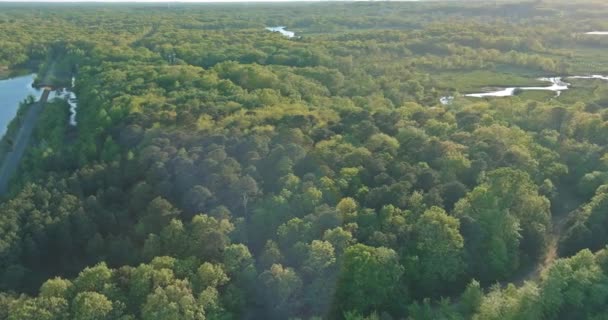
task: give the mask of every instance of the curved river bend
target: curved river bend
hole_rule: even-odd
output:
[[[540,78],[536,80],[548,82],[552,83],[550,86],[538,87],[514,87],[504,88],[500,90],[487,92],[466,94],[463,96],[470,97],[478,98],[493,97],[500,97],[513,96],[518,90],[525,91],[552,91],[556,93],[556,97],[560,95],[562,91],[568,90],[570,87],[570,83],[565,82],[561,77],[551,77],[547,78]],[[588,76],[570,76],[565,78],[570,79],[592,79],[603,80],[608,81],[608,76],[598,75],[590,75]]]
[[[282,34],[282,35],[286,37],[291,38],[295,37],[295,32],[289,31],[285,29],[288,27],[282,26],[277,26],[275,27],[266,27],[265,29],[272,32],[278,32]]]
[[[500,97],[511,96],[515,94],[516,90],[529,91],[533,90],[552,91],[556,92],[556,95],[559,96],[561,92],[568,89],[570,84],[562,81],[562,78],[558,77],[551,78],[540,78],[537,80],[549,82],[552,84],[550,86],[542,87],[511,87],[496,91],[492,92],[465,94],[465,96],[470,97],[475,97],[479,98],[488,97]]]

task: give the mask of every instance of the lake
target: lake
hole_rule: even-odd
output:
[[[4,135],[8,125],[12,119],[16,116],[20,103],[29,95],[33,95],[37,102],[43,91],[36,89],[31,86],[37,74],[31,74],[29,75],[21,76],[3,80],[0,80],[0,137]],[[76,126],[76,117],[77,101],[76,96],[72,91],[65,89],[51,92],[49,96],[49,101],[55,98],[63,98],[69,103],[71,112],[69,121],[70,125]],[[72,82],[72,88],[74,85],[75,79],[73,77]]]
[[[41,94],[41,91],[34,89],[31,85],[35,79],[35,74],[31,74],[29,75],[21,76],[3,80],[0,80],[0,136],[5,134],[7,126],[17,113],[19,107],[19,103],[23,101],[28,95],[34,95],[37,101]]]

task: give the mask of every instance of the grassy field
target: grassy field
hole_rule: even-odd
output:
[[[592,102],[605,97],[598,96],[598,88],[604,88],[608,89],[608,82],[603,80],[577,79],[568,79],[567,81],[571,83],[572,85],[569,90],[565,91],[559,99],[560,102],[567,104],[573,104],[577,102],[583,101]]]
[[[604,74],[608,73],[608,56],[605,49],[584,47],[580,47],[572,49],[572,57],[566,60],[569,65],[569,73],[578,75],[583,74]]]
[[[437,72],[430,74],[439,89],[448,90],[454,90],[462,94],[489,91],[496,88],[531,86],[548,86],[548,82],[538,81],[537,78],[557,75],[548,74],[538,70],[524,68],[505,64],[486,70],[477,70]],[[608,91],[608,81],[584,79],[566,79],[565,81],[573,84],[569,90],[563,91],[559,97],[555,97],[555,92],[547,91],[525,91],[517,96],[522,100],[553,101],[567,104],[571,104],[581,101],[593,101],[606,97],[598,97],[598,87],[605,85]],[[608,75],[608,56],[605,51],[597,48],[578,47],[569,50],[569,57],[565,58],[565,54],[559,55],[568,62],[568,72],[561,76],[572,75],[588,75],[597,74]]]
[[[608,81],[600,80],[578,79],[567,79],[566,81],[572,84],[569,90],[562,91],[559,97],[552,91],[532,90],[524,91],[517,95],[518,99],[522,100],[551,101],[558,102],[566,105],[570,105],[582,101],[592,102],[598,100],[608,98],[608,97],[603,97],[597,92],[602,92],[601,87],[605,88],[604,92],[608,92]],[[503,97],[490,97],[489,99],[510,99]],[[470,101],[479,101],[479,98],[466,98]]]
[[[522,100],[529,100],[544,101],[548,101],[554,99],[558,99],[560,98],[556,98],[556,93],[552,91],[530,90],[526,91],[524,91],[520,94],[517,96]]]
[[[547,83],[535,79],[540,75],[516,73],[511,73],[495,70],[475,70],[477,71],[459,72],[449,72],[432,75],[433,79],[437,82],[438,87],[445,89],[453,89],[461,93],[466,93],[479,92],[488,87],[496,87],[533,86],[541,86]]]

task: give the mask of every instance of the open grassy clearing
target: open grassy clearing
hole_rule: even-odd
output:
[[[571,58],[567,58],[568,68],[569,73],[574,74],[603,74],[608,73],[608,56],[606,53],[606,49],[602,48],[580,47],[572,49],[572,53]]]
[[[484,88],[493,87],[533,86],[543,86],[546,82],[536,80],[536,78],[518,74],[510,73],[504,73],[488,70],[476,70],[467,72],[449,72],[437,74],[432,76],[440,88],[453,89],[459,92],[463,93],[478,92]]]

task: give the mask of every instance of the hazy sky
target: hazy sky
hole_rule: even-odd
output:
[[[0,0],[0,2],[159,2],[163,3],[172,2],[280,2],[309,1],[324,1],[322,0]],[[404,1],[419,1],[417,0],[401,0]],[[354,0],[347,0],[350,1]],[[357,1],[363,1],[359,0]]]
[[[217,3],[226,2],[292,2],[296,1],[305,2],[337,1],[387,1],[387,0],[0,0],[0,2],[157,2],[161,3],[176,2],[213,2]],[[421,0],[388,0],[389,1],[410,2],[417,1]]]
[[[375,1],[388,1],[386,0],[0,0],[0,2],[158,2],[162,3],[173,2],[214,2],[218,3],[225,2],[293,2],[297,1],[304,2],[310,2],[333,1]],[[400,2],[406,2],[421,1],[419,0],[387,0],[393,2],[397,1]]]

